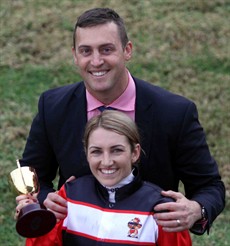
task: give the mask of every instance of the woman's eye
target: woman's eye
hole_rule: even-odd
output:
[[[94,150],[90,151],[90,154],[95,155],[97,155],[101,153],[101,151],[99,150]]]
[[[115,153],[119,153],[124,151],[121,149],[114,149],[113,152]]]

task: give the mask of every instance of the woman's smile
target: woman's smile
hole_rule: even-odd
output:
[[[92,173],[101,184],[105,186],[113,186],[119,182],[130,174],[132,169],[132,165],[136,160],[139,156],[139,151],[132,151],[131,146],[127,137],[123,135],[119,134],[114,131],[108,130],[100,127],[92,131],[88,141],[87,156],[88,162]]]

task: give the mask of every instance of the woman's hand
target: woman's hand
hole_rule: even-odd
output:
[[[43,203],[46,208],[51,211],[55,214],[57,220],[60,220],[65,218],[67,214],[67,204],[66,200],[59,195],[58,196],[57,192],[52,192],[48,194],[46,199],[45,199]]]
[[[51,211],[55,214],[57,220],[60,220],[65,218],[67,214],[67,202],[64,198],[57,194],[57,192],[52,192],[48,194],[46,199],[45,199],[43,203],[46,208]],[[69,182],[75,179],[75,178],[76,177],[72,176],[65,182]]]
[[[16,206],[14,218],[17,220],[20,212],[23,207],[29,204],[36,203],[38,203],[37,196],[37,194],[32,195],[28,194],[29,195],[20,195],[16,197],[16,200],[17,206]]]

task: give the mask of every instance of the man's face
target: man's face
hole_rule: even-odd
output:
[[[80,73],[85,83],[87,90],[95,97],[106,104],[110,103],[121,95],[127,86],[128,78],[125,63],[131,58],[132,52],[132,45],[129,41],[124,49],[122,46],[117,25],[112,22],[91,27],[81,28],[78,27],[76,31],[76,47],[73,51],[74,60],[80,71]]]

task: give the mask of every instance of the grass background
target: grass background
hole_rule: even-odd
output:
[[[85,10],[94,7],[102,7],[107,6],[115,9],[125,20],[129,36],[134,44],[134,51],[133,58],[128,67],[133,75],[152,82],[176,93],[181,94],[195,101],[198,107],[201,123],[205,129],[211,152],[219,164],[219,169],[226,186],[226,207],[222,214],[215,220],[209,235],[199,236],[192,235],[193,245],[216,246],[230,245],[230,205],[229,201],[230,193],[230,81],[230,0],[224,0],[129,0],[61,0],[0,0],[0,7],[0,245],[18,246],[23,245],[24,239],[15,233],[15,222],[13,218],[15,206],[15,197],[10,191],[7,180],[8,173],[16,167],[15,159],[20,158],[25,144],[31,122],[36,112],[38,98],[41,92],[48,89],[81,80],[73,63],[71,52],[73,27],[77,16]]]

